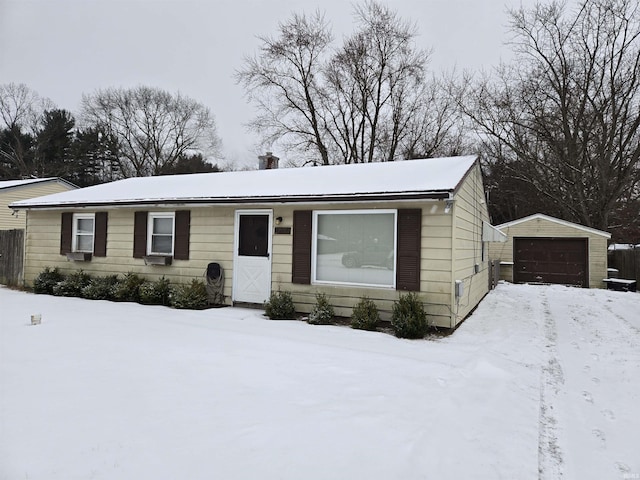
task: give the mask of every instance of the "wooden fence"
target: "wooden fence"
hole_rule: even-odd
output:
[[[632,280],[640,281],[640,248],[631,249],[617,250],[608,252],[608,264],[609,268],[614,268],[618,270],[618,278]]]
[[[24,230],[20,229],[12,230],[0,230],[0,284],[12,286],[20,285],[23,280],[24,237]]]

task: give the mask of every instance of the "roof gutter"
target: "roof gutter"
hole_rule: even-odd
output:
[[[203,206],[226,205],[259,204],[289,204],[304,203],[308,204],[317,203],[341,203],[403,201],[426,200],[443,200],[453,198],[451,191],[433,191],[431,192],[411,192],[388,194],[329,195],[325,196],[294,196],[286,197],[276,196],[254,197],[244,197],[197,198],[138,200],[108,201],[61,203],[33,204],[24,203],[18,205],[10,203],[9,207],[14,210],[30,210],[86,208],[152,206],[199,205]]]

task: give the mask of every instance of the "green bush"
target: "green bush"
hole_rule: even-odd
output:
[[[293,319],[295,316],[295,308],[292,297],[290,292],[284,291],[279,291],[277,292],[272,292],[270,296],[269,301],[265,303],[265,314],[271,319]]]
[[[380,320],[379,312],[375,303],[370,298],[364,297],[354,306],[350,324],[352,328],[372,331],[376,330],[378,324]]]
[[[415,293],[410,293],[405,295],[401,295],[399,300],[395,301],[393,305],[391,325],[395,335],[400,338],[423,338],[427,332],[428,326],[423,304]]]
[[[207,307],[208,303],[208,297],[205,284],[202,280],[197,279],[193,279],[190,284],[182,284],[175,287],[171,296],[171,304],[174,308],[183,309],[201,309]]]
[[[169,281],[164,276],[154,282],[146,281],[141,284],[139,288],[139,292],[140,302],[144,304],[155,305],[169,305],[172,289]]]
[[[91,278],[88,274],[81,270],[79,270],[68,275],[60,282],[53,286],[53,294],[58,296],[77,297],[82,297],[82,290],[91,282]]]
[[[113,288],[113,299],[119,301],[124,301],[139,302],[140,299],[139,292],[140,285],[146,280],[135,273],[129,272],[116,283]]]
[[[110,300],[114,298],[114,288],[118,281],[117,275],[110,275],[102,277],[96,277],[92,278],[88,285],[82,289],[82,297],[93,300]]]
[[[316,293],[316,302],[311,311],[308,318],[308,323],[318,325],[331,323],[335,314],[333,308],[330,304],[326,294],[322,293]]]
[[[45,269],[34,279],[33,286],[34,293],[43,294],[53,294],[53,289],[55,285],[64,280],[64,276],[57,267],[50,269],[49,267],[45,267]]]

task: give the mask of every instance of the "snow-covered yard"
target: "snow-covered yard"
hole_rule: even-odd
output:
[[[29,479],[323,479],[609,479],[640,478],[640,294],[540,286],[500,284],[454,334],[446,338],[412,341],[335,326],[313,326],[297,321],[268,321],[256,310],[229,308],[193,311],[27,294],[0,288],[0,480]],[[42,313],[42,325],[30,326],[30,315]]]

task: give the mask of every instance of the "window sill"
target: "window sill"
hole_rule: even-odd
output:
[[[157,265],[166,266],[172,264],[172,256],[151,255],[149,256],[144,256],[143,258],[146,265]]]
[[[66,258],[71,261],[83,262],[86,261],[91,261],[92,257],[92,254],[87,252],[70,252],[66,254]]]

